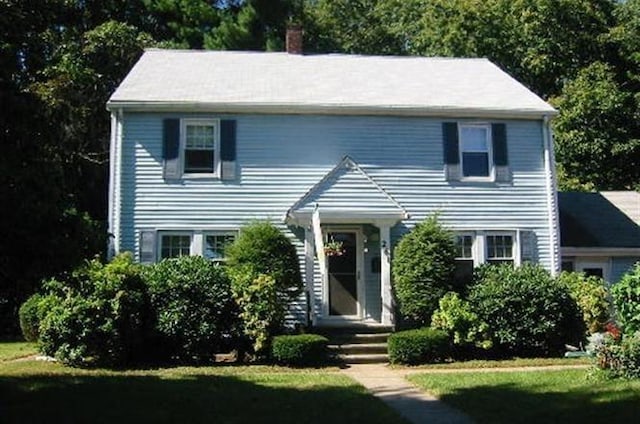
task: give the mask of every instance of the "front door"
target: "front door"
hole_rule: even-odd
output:
[[[327,256],[327,274],[328,312],[330,317],[349,317],[356,318],[360,316],[359,285],[360,274],[359,269],[359,232],[355,230],[341,230],[337,231],[327,231],[326,236],[329,241],[342,244],[342,250]]]

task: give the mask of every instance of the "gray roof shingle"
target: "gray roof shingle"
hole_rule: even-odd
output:
[[[145,52],[108,101],[109,108],[174,105],[217,107],[235,111],[247,108],[270,110],[279,108],[292,111],[312,111],[333,109],[340,113],[377,110],[381,113],[478,114],[537,116],[555,114],[556,110],[487,59],[475,59],[340,55],[295,55],[283,53],[166,50],[152,49]]]

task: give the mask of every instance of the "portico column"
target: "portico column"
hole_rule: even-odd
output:
[[[382,324],[387,325],[394,325],[393,300],[391,286],[391,266],[390,262],[391,254],[390,225],[386,224],[379,225],[380,235],[380,249],[381,271],[381,287],[382,309]]]
[[[312,229],[307,226],[305,230],[305,289],[307,294],[306,298],[308,303],[307,305],[312,325],[315,326],[317,323],[317,316],[315,312],[314,274],[314,235]]]

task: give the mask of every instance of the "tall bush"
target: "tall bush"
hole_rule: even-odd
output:
[[[40,325],[40,346],[44,353],[55,357],[67,364],[80,366],[103,365],[110,366],[127,364],[139,359],[145,339],[147,322],[148,306],[145,286],[140,275],[140,266],[134,263],[130,254],[116,256],[112,262],[105,265],[97,260],[90,261],[62,281],[52,280],[46,284],[45,289],[49,295],[50,307]]]
[[[232,298],[230,281],[225,272],[224,268],[200,256],[184,256],[178,258],[166,259],[147,268],[144,273],[148,288],[154,320],[154,352],[166,358],[185,363],[213,361],[215,353],[229,348],[239,326],[237,308]]]
[[[393,273],[396,294],[400,312],[405,319],[417,326],[429,325],[433,313],[438,307],[438,301],[444,294],[452,289],[452,281],[455,268],[455,247],[452,233],[440,225],[436,217],[431,217],[418,224],[408,233],[403,236],[394,250]]]
[[[509,264],[483,266],[478,270],[476,278],[477,282],[470,290],[469,301],[474,312],[489,325],[489,333],[495,347],[504,354],[527,356],[557,354],[563,351],[565,343],[580,340],[584,333],[584,328],[577,305],[571,297],[568,288],[551,277],[549,273],[538,265],[525,264],[521,267],[515,268]]]
[[[627,272],[617,284],[613,285],[611,291],[618,319],[622,327],[623,331],[627,334],[633,334],[640,331],[640,262],[637,262],[629,272]]]
[[[228,247],[226,251],[234,298],[239,306],[244,333],[251,339],[255,353],[267,353],[270,337],[280,332],[283,327],[287,308],[290,301],[298,296],[302,287],[299,261],[295,248],[286,236],[269,222],[254,222],[244,227],[235,242]]]
[[[581,311],[584,323],[589,334],[604,331],[605,326],[610,319],[610,313],[611,307],[609,299],[609,294],[604,280],[594,276],[588,276],[583,273],[563,272],[558,277],[558,281],[569,288],[571,296],[577,304]]]
[[[289,239],[277,228],[269,222],[259,221],[247,225],[242,228],[238,237],[225,251],[228,260],[228,264],[231,269],[241,269],[243,273],[249,268],[256,277],[261,274],[269,275],[275,280],[276,288],[280,296],[290,299],[294,299],[299,295],[302,288],[302,283],[299,260],[295,248]]]

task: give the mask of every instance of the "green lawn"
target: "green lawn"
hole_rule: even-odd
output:
[[[480,423],[598,423],[603,422],[614,423],[637,422],[640,417],[640,381],[604,380],[591,376],[588,370],[573,370],[556,371],[492,372],[479,373],[475,372],[443,373],[434,374],[422,373],[409,376],[409,380],[438,397],[447,403],[465,412]]]
[[[279,367],[253,366],[186,367],[151,370],[120,371],[71,369],[58,364],[32,361],[0,362],[0,409],[3,423],[87,422],[98,423],[161,423],[165,422],[204,423],[352,423],[356,422],[379,423],[406,423],[398,415],[348,377],[338,374],[335,368],[316,370],[293,370]]]
[[[28,356],[33,355],[37,353],[37,349],[35,343],[21,342],[0,342],[0,362]]]

